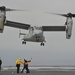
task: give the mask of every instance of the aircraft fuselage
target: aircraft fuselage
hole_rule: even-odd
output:
[[[41,28],[42,27],[30,27],[29,29],[29,33],[24,36],[23,40],[25,41],[38,42],[45,42],[45,37],[43,36],[43,32]]]

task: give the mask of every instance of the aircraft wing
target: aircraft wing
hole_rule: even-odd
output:
[[[65,31],[66,30],[66,26],[42,26],[42,30],[45,31]]]
[[[6,21],[5,27],[6,26],[17,28],[24,29],[28,30],[30,26],[29,24],[25,24],[16,22],[10,21]]]

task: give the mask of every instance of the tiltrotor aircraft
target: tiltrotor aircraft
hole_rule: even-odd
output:
[[[29,33],[28,34],[22,33],[20,33],[20,35],[24,35],[23,39],[22,40],[22,44],[26,44],[27,41],[32,42],[40,42],[41,44],[39,45],[44,46],[44,42],[46,42],[45,37],[43,34],[44,31],[66,31],[66,38],[69,39],[71,38],[72,31],[72,27],[73,23],[72,17],[75,17],[75,14],[67,13],[69,14],[57,14],[55,15],[60,15],[66,17],[67,17],[65,24],[66,25],[60,26],[41,26],[39,27],[35,26],[33,27],[29,24],[25,24],[11,21],[6,20],[6,11],[18,11],[15,9],[10,9],[3,6],[1,7],[0,8],[0,33],[2,33],[4,28],[4,26],[6,26],[18,28],[22,29],[29,30]]]

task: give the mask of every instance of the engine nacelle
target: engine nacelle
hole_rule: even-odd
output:
[[[5,6],[1,6],[3,7],[0,7],[0,33],[2,33],[4,29],[4,25],[6,20],[6,11],[4,10],[6,10]]]
[[[0,15],[0,33],[2,33],[4,28],[4,17],[3,19]]]
[[[66,38],[69,39],[71,38],[72,32],[72,24],[70,25],[66,25]]]

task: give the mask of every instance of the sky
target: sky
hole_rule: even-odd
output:
[[[46,41],[45,46],[40,46],[40,43],[29,42],[28,41],[26,45],[22,45],[22,38],[23,37],[19,38],[19,31],[20,29],[8,27],[4,27],[4,29],[3,33],[0,33],[0,56],[3,62],[2,66],[14,66],[17,58],[21,58],[23,60],[24,58],[29,59],[33,58],[32,59],[32,62],[28,65],[75,65],[75,34],[75,19],[73,19],[73,26],[72,35],[71,39],[66,39],[66,32],[44,32],[44,34]],[[56,25],[61,26],[65,24],[66,18],[61,16],[56,15],[48,14],[45,12],[50,12],[63,14],[67,14],[68,12],[75,13],[75,0],[0,0],[0,6],[6,6],[8,8],[17,9],[21,9],[26,10],[28,11],[24,11],[8,12],[6,14],[6,19],[8,20],[17,22],[30,24],[32,26],[49,26],[47,25],[51,26]],[[28,31],[24,30],[20,30],[26,33],[28,33]]]

